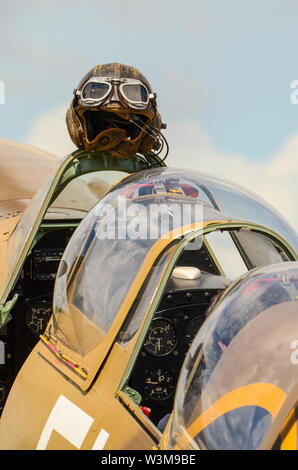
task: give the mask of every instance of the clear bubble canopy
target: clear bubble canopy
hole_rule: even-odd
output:
[[[297,249],[297,236],[281,215],[261,199],[243,188],[226,181],[188,170],[165,168],[153,168],[127,176],[112,188],[93,208],[83,220],[75,232],[66,249],[58,271],[54,295],[54,327],[67,341],[70,346],[84,356],[102,339],[109,329],[131,285],[150,250],[159,238],[179,237],[181,227],[209,220],[219,220],[226,221],[232,218],[239,218],[263,224],[276,231],[290,243],[293,249]]]

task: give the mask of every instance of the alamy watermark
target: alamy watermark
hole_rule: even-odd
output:
[[[290,95],[290,102],[293,104],[298,104],[298,80],[293,80],[291,83],[290,87],[294,90]]]
[[[5,104],[5,86],[4,82],[0,80],[0,104]]]
[[[297,365],[298,363],[298,340],[293,340],[291,344],[291,349],[293,349],[294,350],[291,355],[291,362],[293,365]]]
[[[104,239],[156,240],[162,238],[162,239],[177,238],[196,224],[203,224],[203,205],[199,202],[187,204],[188,203],[180,204],[170,201],[152,204],[144,204],[140,202],[132,202],[120,197],[116,205],[104,204],[99,204],[96,210],[96,216],[97,220],[95,228],[97,239]]]

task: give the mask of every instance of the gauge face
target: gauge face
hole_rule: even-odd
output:
[[[145,351],[154,356],[160,357],[165,356],[171,353],[175,348],[177,344],[177,332],[175,327],[169,320],[158,318],[153,320],[143,347],[144,347]]]
[[[145,383],[144,390],[148,398],[158,401],[168,399],[173,393],[175,389],[174,374],[173,376],[172,372],[165,369],[155,369],[157,370],[145,371]]]
[[[185,337],[189,345],[190,345],[194,338],[194,337],[198,331],[202,324],[205,318],[205,316],[203,315],[199,315],[191,320],[187,326],[186,329],[185,333]]]
[[[51,316],[52,311],[52,307],[50,302],[46,301],[39,301],[31,304],[27,312],[25,318],[26,325],[30,332],[35,335],[39,335],[43,333]]]

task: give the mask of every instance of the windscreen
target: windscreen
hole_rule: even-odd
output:
[[[83,219],[86,215],[98,201],[101,198],[111,189],[112,185],[119,181],[127,175],[127,173],[120,171],[108,171],[107,170],[94,172],[80,176],[72,180],[61,192],[48,209],[44,219],[55,220],[75,219],[79,220]]]
[[[182,226],[204,221],[204,203],[198,198],[199,192],[197,186],[184,179],[163,177],[149,178],[143,174],[127,178],[123,181],[134,179],[136,183],[120,184],[97,203],[82,222],[73,236],[63,256],[57,275],[54,299],[54,322],[56,331],[72,349],[84,355],[93,349],[107,334],[144,262],[150,270],[150,263],[154,263],[155,259],[148,256],[151,249],[157,240],[170,237],[173,230],[178,229],[174,236],[179,238]],[[222,216],[208,205],[208,214],[213,211],[221,220]]]

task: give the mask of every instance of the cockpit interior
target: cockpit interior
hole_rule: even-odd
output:
[[[52,302],[55,279],[58,267],[65,248],[78,222],[76,221],[67,228],[50,228],[50,224],[44,223],[40,230],[41,236],[31,251],[25,262],[13,292],[18,294],[18,300],[11,314],[11,319],[0,330],[0,339],[3,343],[5,348],[5,356],[0,364],[0,414],[2,410],[10,388],[23,363],[39,339],[39,335],[43,333],[52,314]]]
[[[204,245],[199,251],[186,250],[182,253],[172,274],[168,281],[160,302],[151,324],[125,391],[136,399],[137,398],[139,406],[143,407],[151,421],[162,430],[162,418],[172,411],[177,381],[186,354],[193,339],[206,317],[211,302],[224,291],[231,281],[220,273]],[[135,391],[139,391],[137,395],[133,395]],[[198,264],[199,268],[193,264]]]

